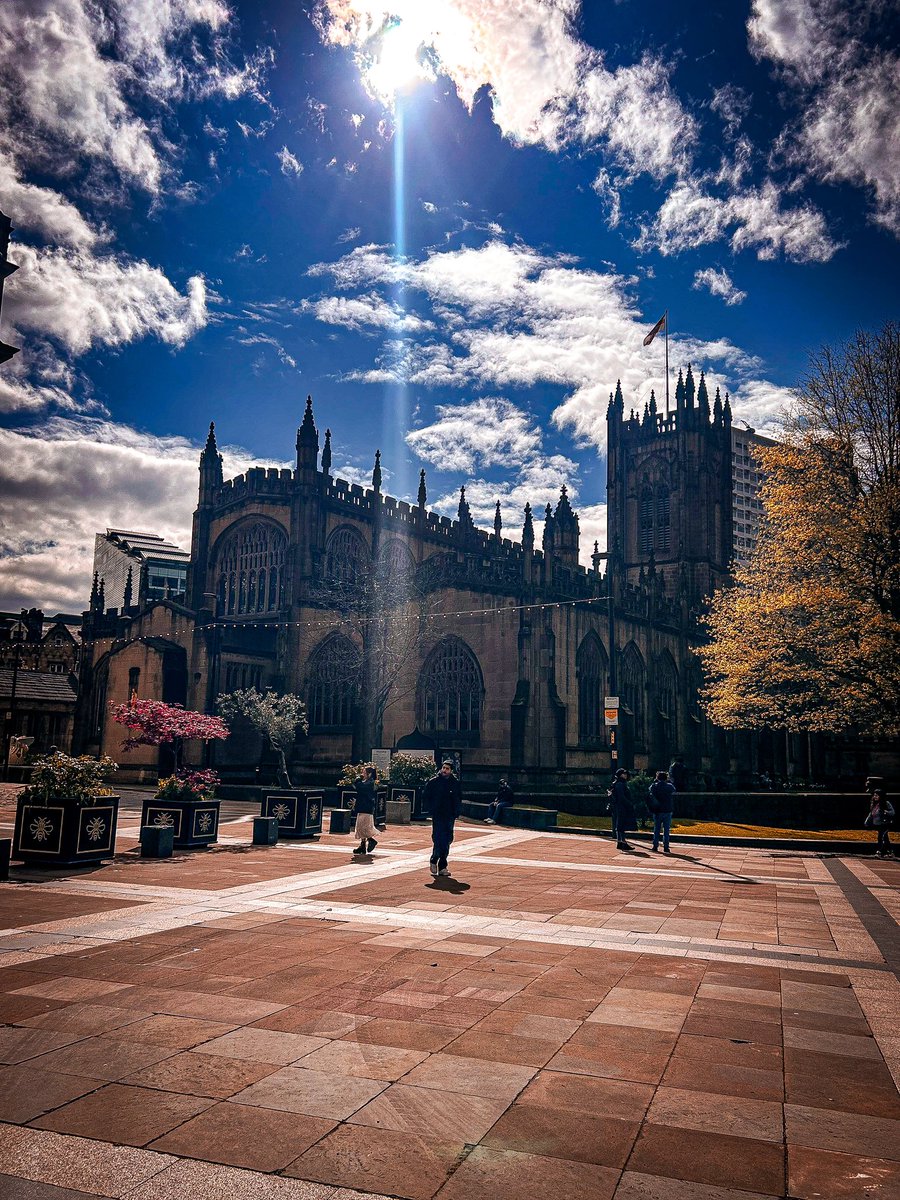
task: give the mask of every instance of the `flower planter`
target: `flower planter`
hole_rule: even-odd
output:
[[[195,798],[181,800],[157,798],[143,800],[141,826],[172,827],[175,849],[195,848],[208,845],[217,841],[220,809],[220,800]]]
[[[324,795],[321,789],[284,789],[279,791],[269,792],[263,797],[261,815],[265,817],[276,817],[278,821],[278,837],[298,839],[317,837],[322,833],[322,816],[324,804]]]
[[[20,798],[17,804],[12,858],[34,865],[44,864],[51,867],[95,864],[114,855],[119,799],[118,795],[99,798],[95,803],[83,803],[68,797],[54,798],[45,804]]]

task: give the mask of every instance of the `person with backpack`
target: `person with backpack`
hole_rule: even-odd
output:
[[[877,843],[876,856],[884,858],[893,858],[894,856],[888,833],[895,816],[895,808],[887,798],[883,787],[875,787],[871,794],[870,810],[864,823],[865,827],[875,829],[877,833]]]
[[[648,792],[648,806],[654,818],[654,827],[652,848],[653,852],[659,852],[659,842],[661,832],[663,837],[663,853],[670,854],[669,841],[676,789],[669,780],[670,772],[659,770]]]
[[[616,772],[611,788],[608,793],[608,809],[612,817],[612,827],[617,849],[624,852],[631,852],[632,848],[625,839],[626,831],[635,827],[636,820],[628,786],[628,771],[620,767]]]

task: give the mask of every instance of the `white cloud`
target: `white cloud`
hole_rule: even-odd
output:
[[[419,261],[393,258],[380,246],[357,247],[335,263],[318,263],[310,273],[317,277],[332,276],[340,292],[360,292],[368,305],[381,287],[389,292],[400,284],[428,317],[428,304],[440,339],[426,328],[401,340],[387,336],[369,364],[350,372],[350,377],[372,383],[401,382],[419,386],[491,389],[553,385],[565,392],[551,417],[556,427],[571,430],[579,443],[605,447],[607,397],[621,378],[627,404],[642,408],[653,387],[661,403],[665,394],[664,349],[659,339],[648,349],[641,342],[658,314],[645,319],[630,296],[635,282],[616,273],[585,270],[569,257],[544,255],[529,247],[489,241],[483,247],[431,253]],[[760,378],[761,364],[726,338],[704,341],[685,332],[669,338],[673,370],[689,361],[706,366],[710,382],[732,392],[735,414],[740,417],[745,387],[770,395],[773,387]],[[454,453],[477,469],[476,448],[466,439]],[[312,312],[341,301],[352,303],[353,296],[331,296],[312,304]],[[422,429],[410,435],[426,445]],[[435,444],[442,445],[439,416]]]
[[[311,306],[316,316],[320,321],[357,330],[386,329],[403,332],[416,332],[435,328],[432,322],[423,320],[413,313],[404,311],[394,302],[389,302],[376,295],[370,294],[354,298],[338,297],[327,297]]]
[[[41,252],[27,245],[15,249],[15,259],[20,265],[15,287],[7,290],[5,313],[15,326],[33,329],[55,340],[73,354],[82,354],[94,345],[117,346],[151,334],[170,344],[181,345],[208,322],[204,279],[196,275],[188,281],[185,295],[179,292],[160,270],[146,263],[61,249]]]
[[[304,166],[286,146],[282,146],[281,150],[275,155],[277,156],[282,174],[289,176],[298,176],[304,172]]]
[[[739,289],[724,269],[707,268],[696,272],[692,286],[695,291],[705,289],[715,296],[721,297],[728,306],[740,304],[746,297],[747,293]]]
[[[513,466],[534,458],[541,448],[541,434],[528,415],[505,398],[484,397],[465,404],[437,406],[436,420],[428,426],[413,430],[405,436],[407,443],[417,456],[445,470],[472,473],[490,463],[499,466]]]
[[[35,604],[49,611],[81,611],[86,607],[90,588],[94,534],[110,526],[150,529],[188,548],[197,487],[198,447],[182,437],[155,437],[113,422],[83,418],[52,418],[37,433],[0,429],[0,604],[10,608]],[[254,461],[240,448],[223,449],[227,475],[246,470]]]
[[[298,364],[277,339],[269,335],[258,333],[251,334],[242,329],[237,336],[237,340],[241,345],[248,346],[262,345],[271,347],[282,364],[292,369],[297,369]]]
[[[782,141],[788,161],[804,167],[819,179],[831,182],[847,182],[870,189],[874,197],[874,219],[900,236],[900,56],[897,52],[892,6],[879,0],[863,0],[851,7],[836,0],[754,0],[748,31],[751,48],[758,58],[771,60],[779,69],[783,82],[794,89],[803,114]]]
[[[0,195],[5,213],[14,215],[15,228],[33,231],[53,241],[80,249],[90,249],[104,237],[79,210],[62,195],[51,188],[26,182],[19,175],[12,154],[6,153],[0,141]]]
[[[811,204],[802,202],[786,209],[781,193],[773,181],[767,180],[762,185],[735,191],[723,197],[712,195],[700,180],[687,180],[672,187],[650,229],[645,229],[637,243],[639,247],[656,246],[662,254],[669,255],[726,238],[735,252],[752,248],[763,261],[781,256],[796,262],[827,262],[840,247],[829,237],[823,215]]]

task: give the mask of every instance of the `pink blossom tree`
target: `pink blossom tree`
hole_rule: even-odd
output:
[[[150,699],[134,699],[129,703],[123,703],[114,708],[112,714],[113,720],[133,731],[123,742],[123,750],[131,750],[144,745],[157,746],[164,744],[172,744],[176,769],[180,764],[184,740],[226,740],[230,731],[224,721],[217,717],[186,709],[181,706]]]

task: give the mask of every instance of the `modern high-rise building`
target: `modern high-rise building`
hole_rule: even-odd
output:
[[[760,463],[754,452],[754,448],[776,445],[775,441],[757,433],[751,426],[739,427],[731,426],[733,541],[734,562],[738,565],[746,564],[756,545],[763,509],[761,494],[763,476]]]
[[[95,595],[92,603],[102,591],[102,607],[123,610],[155,600],[169,599],[182,602],[185,596],[189,553],[159,535],[118,529],[107,529],[105,534],[96,534],[93,566]]]

